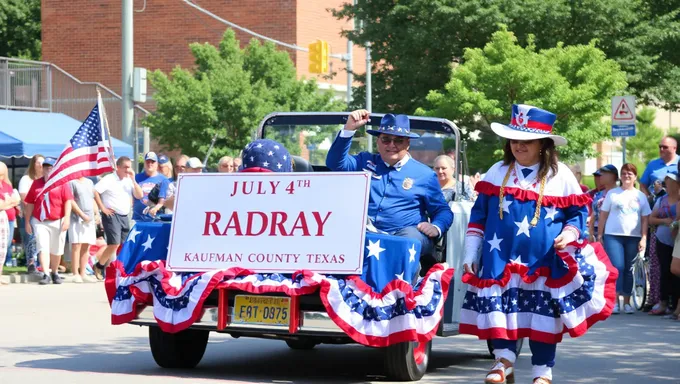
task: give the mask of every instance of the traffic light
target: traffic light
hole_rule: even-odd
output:
[[[318,74],[327,73],[328,71],[329,47],[328,42],[320,40],[317,40],[313,43],[309,44],[309,72]]]

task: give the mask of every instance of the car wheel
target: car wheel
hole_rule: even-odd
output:
[[[314,340],[307,338],[304,338],[300,339],[293,339],[285,340],[285,341],[289,348],[293,349],[294,350],[310,350],[314,348],[317,344]]]
[[[387,347],[385,359],[387,375],[390,380],[405,381],[418,381],[423,377],[427,369],[431,352],[432,342],[431,340],[427,342],[408,342],[400,343]]]
[[[169,333],[162,331],[158,326],[149,326],[149,341],[152,354],[155,361],[160,367],[171,369],[178,368],[194,368],[201,361],[206,349],[209,337],[209,331],[195,330],[189,329],[176,333]]]

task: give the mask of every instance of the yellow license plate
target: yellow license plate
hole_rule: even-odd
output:
[[[235,299],[234,308],[234,315],[232,321],[234,323],[262,324],[273,325],[289,325],[290,311],[290,297],[261,296],[237,295]]]

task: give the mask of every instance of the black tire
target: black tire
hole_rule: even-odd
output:
[[[285,340],[285,341],[289,348],[293,349],[294,350],[310,350],[314,348],[317,344],[314,340],[307,338],[304,338],[300,339],[293,339]]]
[[[516,357],[520,356],[524,340],[523,338],[516,340],[516,348],[517,354],[516,352]],[[493,353],[494,349],[492,345],[491,340],[487,340],[487,347],[490,354],[490,358],[494,359],[495,357]]]
[[[149,341],[152,354],[155,361],[161,368],[176,369],[181,369],[194,368],[201,361],[206,349],[210,332],[206,331],[189,329],[173,334],[164,332],[158,326],[149,326]]]
[[[423,377],[427,370],[431,353],[432,341],[426,343],[406,342],[393,345],[386,348],[385,365],[388,379],[396,381],[418,381]]]

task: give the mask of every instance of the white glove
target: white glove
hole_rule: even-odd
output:
[[[465,252],[464,265],[468,265],[471,269],[473,265],[478,265],[480,257],[480,250],[482,245],[483,239],[481,236],[473,235],[466,235],[465,240]]]
[[[563,229],[563,230],[557,238],[555,239],[554,244],[555,249],[560,250],[565,248],[568,244],[577,240],[578,238],[578,231],[568,226]]]

